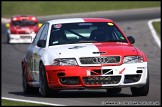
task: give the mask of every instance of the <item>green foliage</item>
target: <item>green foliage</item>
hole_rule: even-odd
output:
[[[46,106],[42,104],[29,103],[23,102],[13,101],[5,100],[1,100],[1,105],[4,106],[25,106],[23,105],[28,106]]]
[[[162,22],[153,22],[153,25],[159,37],[161,38],[161,24],[160,23]]]
[[[72,13],[87,12],[97,11],[114,10],[126,9],[141,8],[156,7],[160,7],[160,1],[2,1],[1,10],[2,8],[2,16],[5,17],[10,17],[13,15],[17,15],[19,14],[24,15],[28,15],[28,14],[32,15],[41,16],[47,15],[64,14]]]

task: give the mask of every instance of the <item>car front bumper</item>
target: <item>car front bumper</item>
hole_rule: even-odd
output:
[[[121,87],[139,87],[145,84],[146,84],[147,74],[148,73],[147,66],[147,62],[143,62],[145,63],[126,64],[115,66],[90,67],[70,66],[55,66],[49,65],[51,66],[45,66],[48,85],[50,88],[59,89],[71,89],[90,88],[102,88]]]
[[[7,42],[12,43],[32,43],[33,39],[34,39],[36,34],[32,33],[33,34],[10,34],[9,37],[9,41]]]

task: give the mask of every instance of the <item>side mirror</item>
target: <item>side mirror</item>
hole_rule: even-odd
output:
[[[4,25],[8,28],[10,27],[10,24],[8,23]]]
[[[42,23],[38,23],[38,24],[39,29],[42,25]]]
[[[135,42],[135,41],[134,37],[130,36],[127,37],[131,44],[134,44]]]
[[[43,48],[44,48],[46,44],[46,40],[40,40],[37,42],[37,46]]]

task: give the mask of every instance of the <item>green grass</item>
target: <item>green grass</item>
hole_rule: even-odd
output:
[[[21,14],[25,15],[29,14],[39,16],[49,15],[62,14],[74,13],[83,12],[103,11],[108,10],[117,10],[126,9],[143,8],[156,7],[160,7],[160,1],[46,1],[21,1],[2,1],[1,7],[2,17],[10,17],[13,15]]]
[[[161,24],[160,23],[162,22],[153,22],[153,26],[155,29],[159,37],[160,39],[161,37]]]
[[[29,103],[23,102],[15,101],[3,100],[5,99],[1,100],[1,106],[25,106],[23,105],[28,106],[48,106],[46,105],[41,104]]]

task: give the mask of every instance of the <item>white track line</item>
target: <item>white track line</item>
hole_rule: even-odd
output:
[[[157,34],[152,24],[154,22],[161,21],[160,17],[159,19],[155,19],[151,20],[148,21],[148,25],[150,29],[153,36],[153,37],[160,48],[161,48],[161,43],[160,39]]]
[[[17,99],[13,98],[1,97],[1,99],[13,101],[25,102],[30,103],[41,104],[55,106],[66,106],[61,104],[56,104],[43,102],[33,101],[27,100]]]

